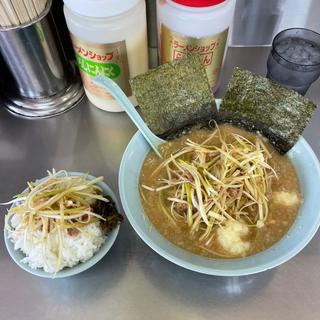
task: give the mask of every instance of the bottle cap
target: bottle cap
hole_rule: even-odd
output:
[[[227,1],[225,0],[171,0],[174,2],[178,4],[190,7],[208,7],[220,4],[221,3]]]
[[[137,5],[140,0],[64,0],[64,4],[72,11],[78,14],[83,16],[100,18],[105,17],[109,17],[117,15],[127,11]]]

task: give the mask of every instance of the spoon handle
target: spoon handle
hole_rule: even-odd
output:
[[[109,91],[121,106],[140,131],[149,144],[159,157],[162,157],[158,149],[159,145],[164,143],[165,141],[159,138],[155,135],[152,132],[145,123],[131,102],[127,97],[119,86],[115,82],[108,78],[103,76],[98,76],[93,78],[93,82],[101,87]]]

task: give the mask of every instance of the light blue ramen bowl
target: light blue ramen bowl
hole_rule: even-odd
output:
[[[318,160],[308,143],[301,137],[297,143],[288,154],[297,172],[304,201],[293,225],[284,237],[270,248],[260,253],[245,258],[235,259],[212,259],[193,254],[176,246],[163,237],[151,224],[142,207],[138,187],[140,171],[147,154],[150,150],[149,145],[138,131],[131,140],[127,147],[122,159],[119,175],[119,185],[121,201],[127,217],[132,226],[145,243],[149,245],[152,249],[165,258],[174,263],[187,269],[206,274],[221,276],[236,276],[253,274],[273,268],[289,260],[301,251],[309,242],[315,234],[320,224],[320,204],[319,200],[320,190],[320,168]]]
[[[94,265],[102,259],[110,249],[115,241],[119,231],[120,226],[119,226],[113,230],[108,235],[105,241],[99,249],[91,258],[84,262],[82,262],[70,268],[65,268],[60,271],[54,275],[46,272],[42,269],[34,269],[30,268],[28,264],[21,262],[25,255],[22,251],[14,249],[14,245],[9,238],[6,229],[4,232],[4,237],[6,246],[9,253],[11,257],[15,262],[19,266],[26,271],[32,274],[40,277],[49,278],[63,278],[75,275],[88,269]],[[100,182],[96,184],[102,188],[104,196],[110,196],[113,200],[119,213],[120,206],[115,195],[108,185],[107,186],[104,182]],[[86,175],[88,181],[95,179],[95,177],[78,172],[68,172],[69,175],[73,176],[77,176]],[[42,181],[47,178],[43,178],[38,181]]]

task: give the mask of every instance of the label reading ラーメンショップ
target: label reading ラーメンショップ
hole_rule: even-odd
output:
[[[129,82],[129,71],[127,53],[125,41],[121,41],[107,44],[94,44],[85,42],[80,40],[74,36],[72,36],[72,40],[78,65],[85,88],[90,92],[104,98],[113,99],[111,95],[102,88],[92,83],[92,77],[101,75],[109,78],[116,82],[126,94],[127,96],[131,96],[132,94],[131,88]]]
[[[211,87],[215,87],[220,73],[228,32],[228,28],[221,33],[206,37],[200,38],[196,38],[182,35],[169,29],[169,28],[162,24],[161,31],[161,63],[163,64],[176,59],[180,59],[191,53],[197,53],[200,55],[202,62],[206,69],[207,74]]]

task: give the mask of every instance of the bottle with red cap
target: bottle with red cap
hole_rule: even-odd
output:
[[[159,57],[161,64],[184,57],[189,53],[195,53],[199,54],[206,69],[209,81],[214,91],[217,89],[219,82],[219,77],[225,53],[229,30],[232,22],[235,3],[236,0],[157,0],[158,39]]]

